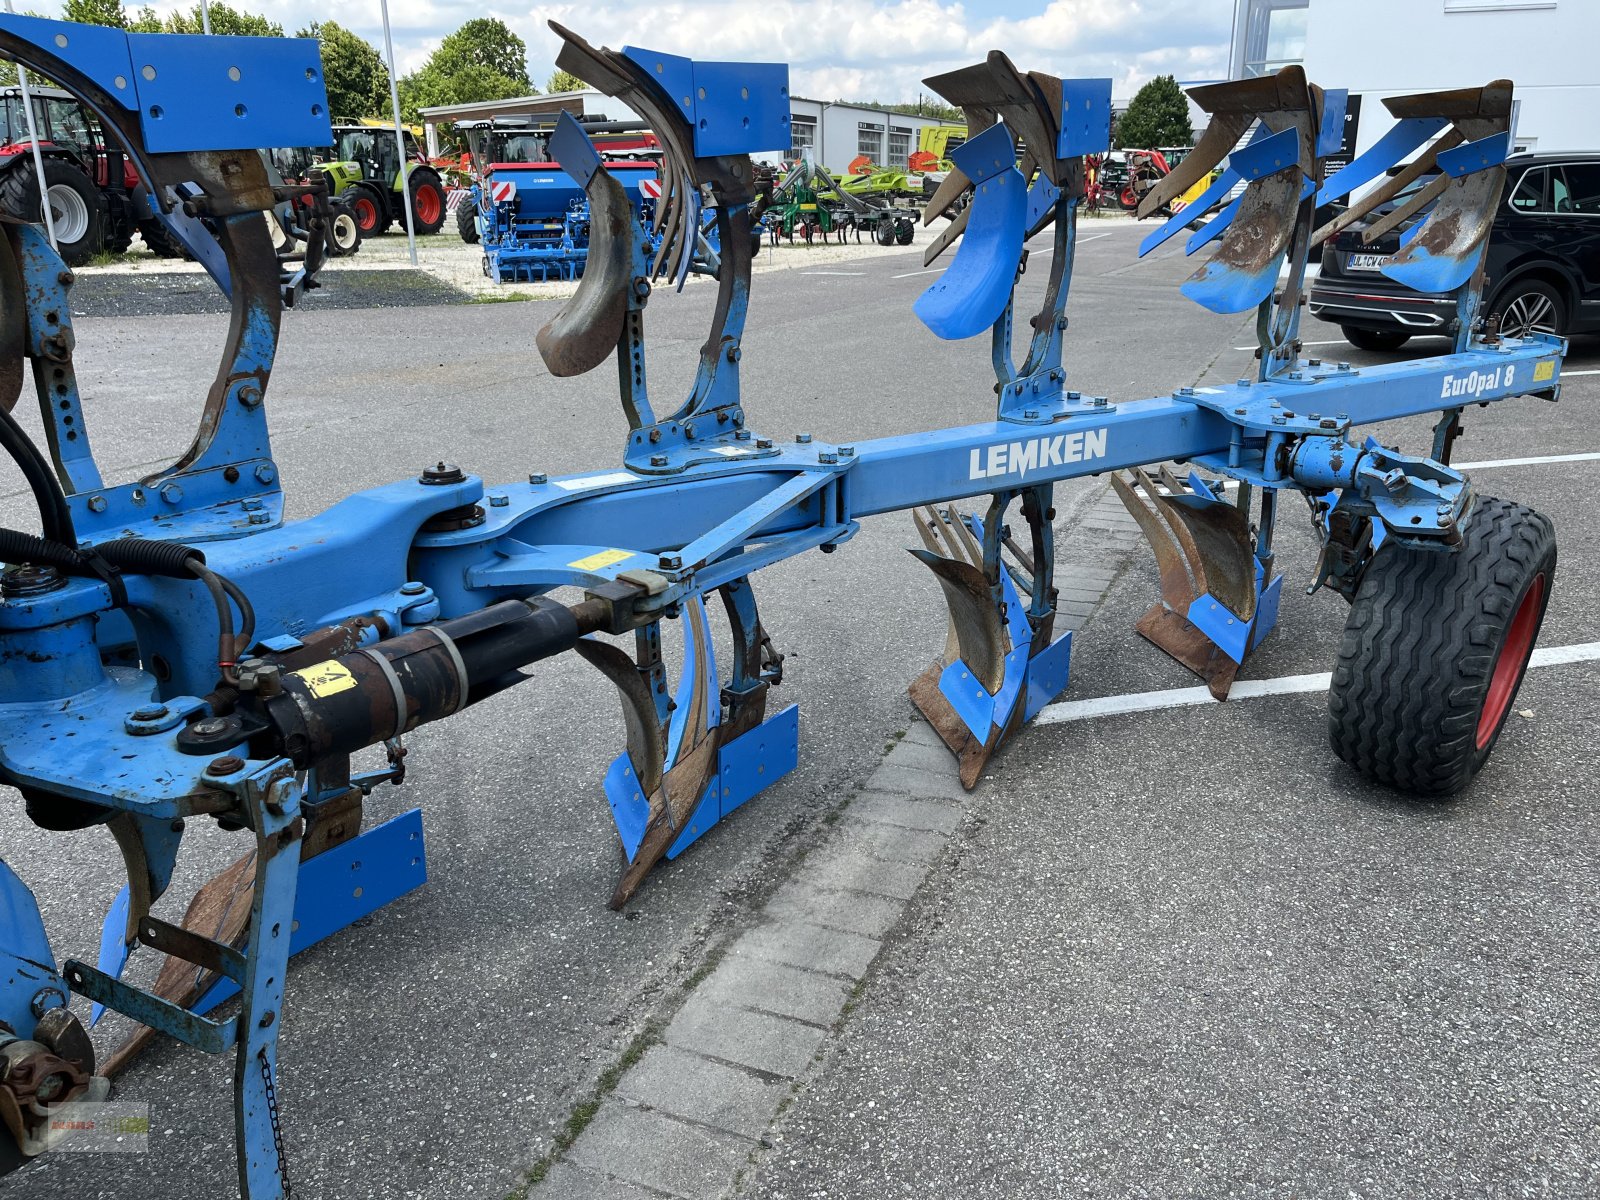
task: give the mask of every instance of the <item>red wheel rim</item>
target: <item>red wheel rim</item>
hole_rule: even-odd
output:
[[[1476,734],[1476,747],[1481,750],[1488,745],[1501,725],[1530,655],[1541,610],[1545,587],[1545,577],[1541,572],[1530,584],[1516,612],[1494,665]]]
[[[416,215],[420,223],[431,224],[439,219],[441,209],[441,198],[437,189],[430,184],[425,184],[419,187],[414,197]]]
[[[376,205],[370,198],[362,197],[355,200],[354,209],[358,225],[363,233],[368,233],[376,227],[378,215]]]
[[[1137,207],[1138,201],[1138,197],[1132,186],[1128,186],[1121,194],[1120,202],[1123,207],[1131,209]]]

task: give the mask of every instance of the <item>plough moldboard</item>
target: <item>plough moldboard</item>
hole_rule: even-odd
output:
[[[0,767],[35,824],[54,831],[106,825],[125,857],[129,882],[107,916],[97,961],[58,963],[18,861],[0,868],[0,1159],[10,1168],[49,1149],[51,1116],[103,1095],[138,1043],[98,1061],[84,1024],[105,1006],[205,1052],[234,1052],[240,1188],[250,1198],[288,1194],[276,1098],[278,1017],[289,956],[424,882],[418,812],[362,831],[362,797],[402,773],[405,735],[516,683],[528,663],[574,649],[617,687],[628,737],[602,782],[628,861],[611,903],[625,905],[649,872],[795,766],[797,709],[768,704],[784,662],[760,616],[752,580],[762,566],[848,541],[866,516],[904,509],[950,614],[944,647],[910,694],[957,756],[965,784],[1067,684],[1071,635],[1055,633],[1054,483],[1105,472],[1151,540],[1161,589],[1139,629],[1225,696],[1238,668],[1275,626],[1281,585],[1272,543],[1281,492],[1305,495],[1324,547],[1313,578],[1353,603],[1329,702],[1335,751],[1375,781],[1438,794],[1462,788],[1491,752],[1537,635],[1556,561],[1549,521],[1515,504],[1476,494],[1447,461],[1464,407],[1527,394],[1556,398],[1564,345],[1557,338],[1502,339],[1477,310],[1488,221],[1503,186],[1511,85],[1390,99],[1396,130],[1317,189],[1321,160],[1339,141],[1343,94],[1309,85],[1300,69],[1196,90],[1213,123],[1194,154],[1144,198],[1147,211],[1227,161],[1204,201],[1150,235],[1145,251],[1177,235],[1216,249],[1183,291],[1216,312],[1256,312],[1261,362],[1252,378],[1135,400],[1074,389],[1063,351],[1083,155],[1106,149],[1110,83],[1019,72],[1003,53],[928,83],[966,112],[972,135],[930,213],[970,200],[929,253],[956,252],[915,312],[938,338],[990,337],[998,401],[993,420],[867,442],[777,441],[761,434],[740,393],[741,344],[750,280],[752,152],[788,144],[787,68],[595,48],[563,28],[560,64],[646,118],[666,149],[653,228],[641,227],[623,189],[569,120],[558,158],[586,192],[594,222],[588,267],[574,296],[535,338],[554,377],[615,363],[630,431],[618,466],[494,487],[446,462],[287,524],[263,404],[283,306],[315,282],[317,261],[277,261],[260,214],[286,197],[268,181],[257,149],[326,140],[326,103],[314,41],[156,36],[5,15],[0,52],[79,94],[121,138],[180,235],[230,294],[235,317],[194,445],[170,468],[122,487],[102,483],[78,401],[66,270],[37,229],[9,219],[0,238],[0,429],[37,502],[40,534],[0,531]],[[1460,314],[1452,353],[1378,368],[1303,360],[1295,333],[1318,204],[1374,180],[1429,139],[1435,203],[1385,271],[1417,287],[1455,292]],[[682,284],[708,223],[722,246],[713,319],[688,398],[661,405],[648,391],[643,318],[653,279]],[[150,915],[170,881],[186,821],[236,830],[247,854],[198,892],[181,926]],[[1048,282],[1017,362],[1013,291],[1027,238],[1048,229],[1055,243]],[[1418,456],[1353,436],[1358,425],[1438,413],[1432,446]],[[28,366],[41,404],[50,458],[10,418]],[[139,944],[165,964],[148,988],[121,977]],[[386,745],[389,767],[352,775],[351,754]],[[723,606],[732,642],[717,653],[707,606]],[[680,636],[682,672],[669,680],[661,643]],[[595,635],[632,635],[632,654]]]

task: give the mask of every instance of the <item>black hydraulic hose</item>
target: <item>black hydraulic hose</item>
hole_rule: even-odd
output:
[[[58,479],[32,440],[8,411],[0,408],[0,443],[16,463],[27,481],[40,514],[41,526],[47,538],[67,546],[75,546],[77,541],[70,510]]]
[[[117,576],[121,574],[138,574],[180,579],[196,579],[209,591],[218,616],[218,662],[227,683],[237,683],[236,664],[238,657],[253,644],[256,616],[247,595],[235,582],[208,569],[203,552],[181,543],[137,538],[119,539],[84,549],[20,531],[0,528],[0,561],[53,566],[70,575],[98,577],[112,585],[118,604],[125,602]],[[236,635],[233,606],[238,605],[241,624]]]

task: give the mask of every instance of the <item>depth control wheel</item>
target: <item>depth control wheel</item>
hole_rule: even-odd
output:
[[[1376,553],[1359,586],[1339,648],[1329,696],[1331,741],[1338,756],[1374,781],[1423,796],[1447,796],[1462,790],[1487,761],[1503,729],[1529,661],[1548,604],[1557,560],[1555,533],[1550,519],[1522,505],[1479,495],[1462,525],[1463,542],[1453,550],[1412,548],[1388,542]]]

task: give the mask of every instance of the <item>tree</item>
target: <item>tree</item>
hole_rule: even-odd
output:
[[[513,82],[520,94],[528,94],[532,88],[527,72],[525,43],[500,20],[492,18],[476,18],[467,22],[443,40],[427,64],[447,75],[460,74],[474,67],[482,68]]]
[[[477,17],[446,37],[420,70],[399,80],[402,112],[407,120],[416,120],[419,108],[501,99],[538,93],[527,76],[525,44],[501,20]]]
[[[128,19],[120,0],[65,0],[63,18],[68,21],[124,29],[128,28]]]
[[[546,86],[546,91],[552,93],[577,91],[587,87],[586,83],[570,72],[558,68],[550,77]]]
[[[323,74],[328,94],[330,112],[336,118],[356,118],[377,115],[386,111],[389,97],[387,71],[377,50],[363,38],[332,21],[314,23],[297,33],[298,37],[318,39],[321,43]]]
[[[281,37],[284,33],[282,26],[262,16],[235,9],[220,0],[212,0],[207,7],[212,34],[221,35],[266,36]],[[198,34],[205,32],[201,6],[197,4],[188,13],[180,10],[170,14],[162,24],[163,32]],[[141,20],[149,9],[141,10]]]
[[[1193,130],[1190,122],[1187,99],[1172,75],[1162,75],[1154,78],[1142,87],[1117,122],[1115,143],[1118,148],[1148,148],[1189,146],[1193,144]]]
[[[163,32],[163,25],[159,15],[153,7],[146,5],[139,10],[137,15],[128,21],[126,27],[130,32],[149,33]]]

